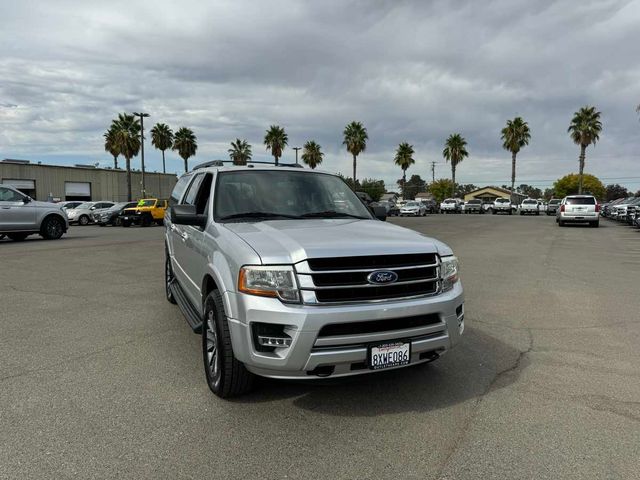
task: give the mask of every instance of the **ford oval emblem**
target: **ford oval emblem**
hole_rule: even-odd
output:
[[[374,284],[379,285],[393,283],[398,280],[398,276],[396,272],[385,270],[379,270],[371,273],[367,276],[367,280],[370,284]]]

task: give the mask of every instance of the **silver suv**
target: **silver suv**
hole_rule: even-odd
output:
[[[21,241],[31,234],[39,234],[46,239],[59,239],[68,229],[68,220],[62,207],[56,204],[36,201],[12,187],[5,185],[0,185],[0,236],[6,236],[15,241]]]
[[[223,398],[248,392],[255,376],[290,379],[312,379],[353,375],[433,361],[457,343],[464,329],[463,291],[458,272],[458,261],[446,244],[417,232],[381,221],[384,212],[372,213],[340,177],[322,172],[279,166],[221,166],[212,162],[182,176],[176,184],[165,221],[166,272],[166,296],[170,302],[177,303],[193,330],[200,334],[207,383],[213,392]]]
[[[571,195],[564,197],[556,214],[556,220],[559,226],[563,226],[568,223],[587,223],[592,227],[599,227],[599,215],[600,207],[595,197],[588,195]]]

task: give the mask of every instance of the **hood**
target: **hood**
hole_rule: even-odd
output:
[[[27,205],[33,207],[39,208],[56,209],[62,209],[62,207],[54,203],[49,202],[45,202],[33,200],[26,204]]]
[[[235,233],[254,249],[264,264],[287,264],[296,263],[309,258],[340,257],[413,253],[438,253],[442,255],[452,255],[451,249],[443,243],[414,231],[388,223],[376,220],[330,219],[315,219],[311,220],[280,220],[245,223],[226,223],[223,227]]]

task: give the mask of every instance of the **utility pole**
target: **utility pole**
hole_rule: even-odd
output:
[[[146,198],[145,175],[144,149],[144,118],[151,116],[147,113],[138,112],[134,112],[133,115],[140,117],[141,129],[141,164],[142,186],[142,198]]]
[[[431,162],[432,179],[432,183],[436,182],[435,181],[435,168],[436,162],[434,161]]]
[[[298,163],[298,151],[303,148],[301,147],[292,147],[293,150],[295,150],[295,159],[296,166]]]

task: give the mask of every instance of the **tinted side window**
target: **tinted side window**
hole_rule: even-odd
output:
[[[16,192],[7,188],[1,187],[0,188],[0,201],[16,202],[21,201],[22,201],[24,197]]]
[[[179,202],[188,184],[192,177],[191,175],[185,175],[180,178],[176,184],[169,200],[169,206],[176,204]]]
[[[204,176],[203,174],[198,174],[194,179],[190,186],[188,191],[182,203],[182,204],[195,205],[198,192]]]

